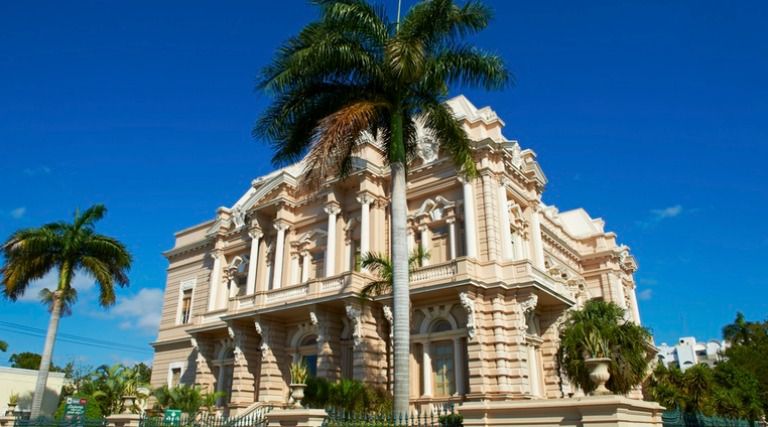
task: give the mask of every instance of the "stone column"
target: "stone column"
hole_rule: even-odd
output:
[[[407,227],[408,241],[408,250],[409,254],[414,250],[416,245],[415,238],[415,233],[411,226]]]
[[[333,276],[336,272],[336,238],[337,216],[340,210],[337,204],[328,204],[323,210],[328,214],[327,237],[327,241],[325,257],[325,277]]]
[[[302,264],[301,283],[306,283],[309,279],[309,273],[311,258],[311,253],[308,251],[301,251],[302,260]]]
[[[456,258],[457,254],[456,239],[456,235],[455,218],[449,218],[445,220],[449,226],[449,255],[451,261]]]
[[[430,352],[430,347],[429,342],[424,342],[422,345],[423,349],[422,364],[422,370],[424,390],[422,397],[432,397],[432,368]]]
[[[429,254],[431,247],[431,233],[429,227],[425,224],[419,225],[420,237],[421,242],[420,246],[422,250],[425,254]],[[429,258],[426,257],[420,261],[423,266],[429,265]]]
[[[279,220],[272,224],[277,231],[274,259],[273,272],[273,278],[272,289],[278,289],[282,287],[283,265],[285,253],[284,255],[285,232],[290,227],[286,222]]]
[[[639,325],[641,324],[639,309],[638,302],[636,295],[636,286],[630,289],[629,292],[630,302],[632,306],[632,311],[634,322]]]
[[[295,284],[299,283],[300,276],[299,275],[299,253],[291,253],[290,274],[290,284]]]
[[[373,201],[372,197],[366,193],[362,193],[357,198],[357,200],[361,205],[360,240],[360,254],[363,256],[370,251],[370,206]]]
[[[464,351],[464,347],[462,344],[461,337],[453,337],[454,351],[454,362],[456,391],[456,395],[461,396],[465,394],[464,383],[463,355]]]
[[[528,350],[528,371],[530,386],[530,394],[535,397],[542,397],[540,374],[539,369],[539,362],[536,347],[528,342],[527,346]]]
[[[218,295],[221,283],[221,259],[222,255],[220,250],[216,249],[211,254],[213,260],[213,264],[210,278],[209,293],[208,310],[212,311],[218,308]]]
[[[501,227],[502,251],[502,260],[509,260],[514,258],[513,250],[514,250],[512,242],[510,215],[506,187],[503,182],[498,188],[499,207],[501,219],[500,223]]]
[[[493,177],[488,173],[482,174],[484,208],[487,255],[488,260],[496,260],[498,256],[497,246],[498,242],[498,239],[496,231],[497,221],[495,220],[494,209],[494,198],[498,198],[498,193],[494,191],[494,183]]]
[[[251,238],[251,243],[246,286],[246,294],[251,295],[255,292],[255,288],[257,273],[258,260],[260,240],[263,236],[261,229],[253,229],[248,233]]]
[[[507,359],[508,355],[506,343],[507,340],[505,327],[504,310],[505,301],[502,295],[498,295],[493,300],[492,305],[493,315],[492,313],[493,323],[493,336],[495,343],[496,370],[498,379],[499,391],[505,393],[510,392],[509,376],[509,372],[507,364]]]
[[[540,220],[539,203],[535,201],[531,208],[531,217],[530,224],[532,256],[532,261],[535,267],[544,270],[544,256],[542,238]]]
[[[463,188],[464,210],[464,215],[465,227],[464,231],[466,243],[465,246],[466,256],[477,258],[476,240],[477,234],[475,212],[475,200],[472,182],[466,179],[462,178],[460,179]]]

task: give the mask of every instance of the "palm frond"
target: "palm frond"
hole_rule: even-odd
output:
[[[68,288],[68,289],[61,291],[62,306],[61,307],[61,316],[68,316],[72,314],[72,306],[76,303],[78,296],[75,288]],[[39,298],[42,303],[47,306],[50,313],[53,309],[53,305],[55,301],[55,293],[47,288],[43,288],[39,294]]]
[[[372,127],[377,110],[386,106],[369,101],[358,101],[344,107],[322,119],[315,130],[314,140],[305,161],[305,166],[303,184],[308,187],[316,188],[326,176],[345,176],[349,169],[349,162],[362,132]]]
[[[426,124],[432,131],[440,142],[440,146],[449,152],[454,163],[465,176],[472,177],[476,175],[476,169],[474,160],[472,156],[470,141],[464,129],[444,103],[428,105],[425,110],[426,116]]]

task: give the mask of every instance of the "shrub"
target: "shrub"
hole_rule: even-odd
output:
[[[83,395],[70,396],[73,399],[85,399],[86,403],[84,413],[84,419],[100,419],[104,416],[96,399],[91,396]],[[60,404],[54,414],[54,418],[59,421],[64,419],[67,404],[65,398]]]

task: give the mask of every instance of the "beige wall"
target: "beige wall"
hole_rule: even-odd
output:
[[[12,393],[18,393],[20,397],[19,404],[15,410],[28,412],[31,406],[32,396],[34,393],[38,371],[23,369],[4,367],[0,367],[0,413],[4,414],[6,410],[9,397]],[[58,406],[61,390],[66,381],[63,373],[49,373],[46,392],[43,398],[41,414],[50,416],[54,413]]]

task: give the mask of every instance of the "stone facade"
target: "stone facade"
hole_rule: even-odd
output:
[[[392,382],[391,298],[388,294],[361,305],[358,292],[374,278],[359,267],[361,253],[389,253],[389,176],[375,137],[363,134],[360,151],[346,180],[330,179],[319,192],[306,196],[299,187],[301,162],[257,179],[234,206],[219,208],[214,219],[177,233],[175,247],[165,253],[169,263],[163,314],[155,350],[152,385],[186,383],[229,392],[220,404],[232,413],[241,413],[261,404],[286,404],[290,362],[304,358],[315,374],[332,380],[354,378],[389,389]],[[503,401],[525,399],[557,399],[577,393],[563,379],[556,361],[558,330],[567,311],[594,297],[614,301],[627,309],[628,320],[639,322],[633,275],[636,265],[626,246],[617,244],[615,235],[581,209],[563,212],[541,201],[546,180],[533,152],[502,136],[503,121],[488,107],[478,109],[462,96],[447,101],[470,135],[479,176],[470,180],[459,178],[451,161],[423,131],[417,156],[408,167],[409,245],[424,247],[431,256],[411,276],[412,329],[411,396],[415,407],[467,401]]]

